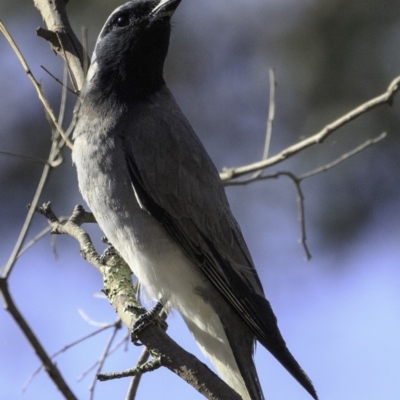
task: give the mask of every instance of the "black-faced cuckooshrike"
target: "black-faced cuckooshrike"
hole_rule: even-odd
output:
[[[256,340],[266,347],[306,390],[317,400],[312,383],[288,350],[277,326],[277,321],[264,292],[239,226],[231,212],[222,184],[215,166],[163,80],[163,67],[168,49],[170,33],[170,20],[181,0],[133,0],[119,7],[108,18],[98,38],[82,95],[78,121],[74,135],[73,160],[77,169],[80,190],[106,236],[129,265],[150,298],[179,311],[202,351],[212,362],[224,380],[246,400],[259,400],[264,399],[253,360],[253,352]]]

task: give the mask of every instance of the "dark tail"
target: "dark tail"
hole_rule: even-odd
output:
[[[253,332],[241,320],[237,321],[230,321],[230,324],[224,324],[224,326],[229,326],[231,329],[224,328],[239,370],[246,387],[248,394],[252,400],[265,400],[254,363],[253,356],[254,344],[255,344]],[[233,324],[234,329],[231,328]]]
[[[277,321],[269,302],[263,297],[258,295],[254,295],[251,300],[256,306],[256,310],[252,309],[259,315],[252,315],[257,322],[257,326],[252,327],[257,339],[282,365],[304,388],[315,400],[319,400],[317,394],[312,382],[289,351],[277,325]]]

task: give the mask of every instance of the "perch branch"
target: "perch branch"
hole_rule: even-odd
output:
[[[134,322],[144,311],[136,299],[136,294],[132,284],[130,267],[116,254],[108,255],[102,260],[94,248],[89,235],[79,226],[85,222],[94,222],[93,214],[87,212],[80,206],[76,206],[70,219],[63,226],[58,220],[51,208],[50,202],[35,210],[47,218],[54,234],[67,234],[73,237],[79,242],[82,256],[100,271],[103,276],[104,288],[103,290],[124,324],[131,330]],[[140,341],[150,352],[159,351],[161,365],[178,375],[208,399],[239,400],[239,395],[235,392],[213,373],[209,368],[183,349],[164,332],[161,327],[156,324],[152,324],[137,334]]]

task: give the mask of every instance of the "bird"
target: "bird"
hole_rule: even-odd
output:
[[[77,124],[74,130],[73,162],[76,166],[79,189],[105,235],[133,271],[148,298],[162,305],[165,309],[179,312],[202,352],[208,357],[223,380],[245,400],[263,400],[264,396],[253,360],[255,342],[261,343],[316,400],[317,395],[312,383],[288,349],[278,327],[276,318],[264,291],[240,228],[230,208],[224,188],[216,167],[168,88],[163,76],[164,63],[168,52],[171,29],[171,19],[181,0],[132,0],[116,8],[105,22],[96,42],[89,70],[81,93]]]

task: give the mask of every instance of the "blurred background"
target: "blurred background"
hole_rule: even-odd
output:
[[[307,263],[301,246],[295,186],[286,178],[226,189],[234,212],[240,223],[289,348],[312,379],[321,400],[400,399],[400,245],[400,99],[396,98],[394,104],[376,109],[343,128],[326,141],[267,171],[288,170],[300,174],[329,162],[368,139],[387,131],[387,139],[333,169],[303,182],[308,242],[313,258]],[[269,98],[268,67],[276,70],[276,115],[271,148],[271,155],[313,133],[359,104],[385,91],[400,70],[400,8],[397,0],[264,0],[240,1],[184,0],[175,15],[170,50],[165,73],[167,82],[219,169],[247,164],[261,158]],[[19,259],[9,282],[12,295],[37,336],[50,354],[96,329],[79,314],[80,310],[97,322],[111,322],[117,317],[106,301],[93,295],[102,289],[100,274],[80,257],[77,243],[69,237],[56,237],[56,256],[49,234]],[[4,37],[0,37],[0,150],[46,160],[50,147],[50,130],[36,93]],[[0,310],[0,399],[62,399],[61,395],[45,373],[40,372],[23,394],[23,386],[40,362],[8,312]],[[44,24],[32,1],[0,0],[0,18],[9,29],[57,112],[60,104],[61,87],[41,68],[41,64],[62,80],[63,62],[34,31]],[[8,261],[44,166],[21,158],[0,155],[0,267]],[[78,383],[78,377],[100,358],[112,332],[106,332],[60,355],[55,361],[78,399],[88,399],[93,372]],[[57,215],[70,215],[75,204],[82,204],[69,149],[64,151],[65,163],[51,173],[40,202],[51,200]],[[266,398],[273,400],[311,398],[260,345],[256,352],[257,367]],[[82,25],[88,27],[90,53],[105,19],[121,2],[100,0],[69,1],[69,18],[79,37]],[[170,372],[161,369],[143,377],[138,398],[176,400],[203,398]],[[205,361],[178,315],[169,318],[169,333],[183,346]],[[121,370],[135,365],[140,350],[129,347],[129,351],[117,351],[106,361],[104,372]],[[124,399],[130,380],[97,383],[95,399]],[[44,218],[36,215],[27,238],[32,238],[47,225]],[[66,122],[70,119],[75,98],[69,94]],[[101,233],[94,226],[88,229],[98,244]]]

